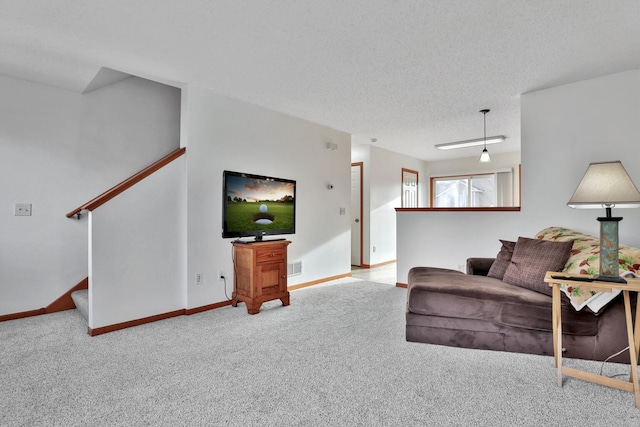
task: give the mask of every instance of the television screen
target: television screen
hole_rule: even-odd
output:
[[[223,171],[223,223],[222,238],[255,236],[256,240],[262,240],[263,235],[295,234],[295,203],[296,181],[287,179],[269,177],[229,171]]]

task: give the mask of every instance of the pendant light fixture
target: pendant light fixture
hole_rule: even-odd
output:
[[[491,110],[487,109],[480,110],[480,112],[483,113],[484,125],[484,148],[480,157],[479,162],[483,163],[487,163],[491,162],[491,159],[488,151],[486,147],[486,114]]]

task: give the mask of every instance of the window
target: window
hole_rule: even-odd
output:
[[[513,206],[513,174],[510,170],[486,174],[470,175],[435,177],[431,178],[432,189],[431,202],[431,207],[457,207],[461,208],[478,207],[492,207]]]

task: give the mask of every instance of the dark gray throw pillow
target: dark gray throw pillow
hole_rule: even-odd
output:
[[[487,276],[489,277],[496,278],[502,280],[509,265],[510,265],[512,256],[516,242],[509,241],[500,239],[502,246],[500,251],[497,255],[495,260],[491,266],[488,272]]]
[[[504,282],[546,294],[551,296],[552,292],[548,284],[544,282],[544,278],[547,271],[561,271],[570,257],[573,241],[565,242],[561,242],[529,238],[519,237],[514,248],[510,263],[506,270],[503,279]]]

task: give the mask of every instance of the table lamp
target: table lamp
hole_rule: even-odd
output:
[[[611,208],[640,208],[640,193],[631,179],[620,161],[611,161],[609,162],[590,163],[588,168],[573,195],[567,204],[570,208],[583,209],[606,208],[606,216],[597,218],[600,223],[600,259],[598,280],[611,282],[626,283],[624,279],[619,276],[618,233],[618,224],[622,217],[611,217]]]

